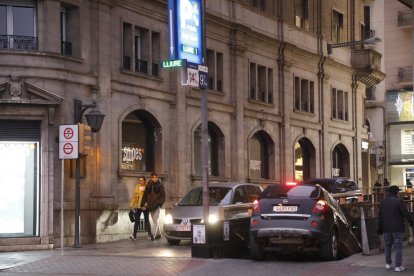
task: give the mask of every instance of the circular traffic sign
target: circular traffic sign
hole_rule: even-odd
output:
[[[63,146],[63,152],[66,154],[71,154],[73,151],[73,145],[70,143],[65,143]]]
[[[71,139],[73,137],[74,133],[73,129],[71,128],[65,128],[63,133],[65,138],[67,139]]]

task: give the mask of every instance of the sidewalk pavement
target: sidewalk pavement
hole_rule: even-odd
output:
[[[69,248],[49,250],[0,253],[0,275],[185,275],[235,275],[239,276],[246,275],[256,275],[323,276],[341,275],[360,276],[378,276],[395,274],[394,269],[386,271],[383,253],[378,252],[367,255],[359,253],[342,260],[330,262],[322,262],[313,260],[293,259],[269,259],[265,261],[258,262],[247,259],[211,259],[191,258],[191,252],[189,244],[174,246],[168,246],[165,240],[147,241],[144,237],[140,237],[135,243],[128,240],[98,244],[84,245],[80,248]],[[404,257],[403,264],[406,269],[401,275],[414,275],[414,244],[404,246]]]

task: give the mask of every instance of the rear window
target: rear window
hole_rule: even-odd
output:
[[[189,193],[185,195],[178,205],[181,206],[202,206],[203,204],[203,192],[202,187],[199,187],[192,189]],[[218,206],[219,204],[231,189],[232,188],[224,187],[209,187],[209,206]]]
[[[288,198],[309,198],[314,199],[319,198],[321,191],[320,187],[304,185],[296,186],[292,187],[290,190],[286,191],[283,186],[279,185],[270,185],[264,190],[260,196],[260,199],[273,198],[287,197]]]

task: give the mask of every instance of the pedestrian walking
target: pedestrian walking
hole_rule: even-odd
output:
[[[144,195],[144,199],[147,203],[147,207],[149,210],[152,219],[152,223],[151,232],[156,240],[161,238],[161,232],[159,226],[159,215],[162,207],[165,201],[166,196],[165,195],[165,190],[164,186],[158,178],[158,175],[154,172],[153,172],[150,179],[147,184]]]
[[[134,190],[134,194],[130,203],[130,207],[134,212],[134,217],[135,219],[134,224],[133,233],[130,237],[131,240],[135,241],[137,232],[139,227],[141,214],[144,214],[144,219],[145,227],[152,241],[154,238],[151,232],[151,227],[149,219],[149,211],[147,207],[147,203],[144,199],[144,195],[146,188],[146,179],[144,175],[138,178],[138,183]]]
[[[402,265],[403,253],[403,242],[405,227],[404,222],[404,218],[409,222],[412,227],[413,223],[409,212],[402,199],[398,197],[399,190],[398,186],[393,185],[388,188],[388,196],[383,200],[381,202],[379,206],[379,217],[378,234],[383,234],[385,248],[384,252],[386,262],[385,267],[387,270],[391,269],[392,261],[391,255],[393,243],[395,247],[395,271],[398,272],[405,270]]]

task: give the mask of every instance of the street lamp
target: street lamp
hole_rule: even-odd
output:
[[[378,42],[379,42],[383,41],[379,38],[375,37],[372,37],[367,39],[359,41],[347,42],[333,44],[327,43],[327,49],[328,55],[332,54],[332,49],[334,48],[345,47],[349,46],[362,44],[363,45],[372,45]]]
[[[100,129],[102,125],[105,116],[106,115],[97,110],[92,110],[92,111],[85,115],[87,121],[92,130],[92,132],[98,132]],[[81,100],[75,99],[74,102],[74,118],[75,124],[77,123],[81,123],[82,121],[82,116],[85,111],[89,108],[96,108],[97,106],[95,103],[87,105],[83,105]]]
[[[80,201],[80,159],[82,154],[80,152],[76,161],[76,180],[75,203],[75,232],[74,247],[80,247]],[[105,116],[106,115],[97,110],[94,110],[85,115],[85,116],[89,126],[90,126],[92,132],[98,132],[101,128]],[[82,116],[85,111],[89,108],[96,108],[97,106],[95,103],[87,105],[83,105],[81,100],[75,99],[74,102],[74,120],[75,124],[82,123]]]

